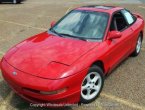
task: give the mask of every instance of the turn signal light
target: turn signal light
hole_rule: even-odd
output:
[[[62,93],[66,91],[67,89],[68,88],[64,88],[59,90],[54,91],[50,91],[48,92],[44,91],[40,91],[40,94],[47,95],[52,95]]]

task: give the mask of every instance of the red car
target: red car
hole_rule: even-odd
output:
[[[56,23],[54,22],[51,23],[51,28],[47,31],[27,39],[20,43],[16,45],[8,51],[1,61],[1,67],[2,73],[4,78],[14,91],[22,97],[27,100],[34,103],[40,103],[44,102],[52,104],[71,104],[80,102],[83,103],[89,103],[95,100],[99,95],[103,87],[104,81],[104,77],[110,73],[118,64],[130,55],[137,56],[140,52],[143,38],[144,22],[143,18],[139,14],[134,14],[124,8],[111,6],[85,6],[77,8],[71,11]]]

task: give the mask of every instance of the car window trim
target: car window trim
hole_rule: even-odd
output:
[[[124,18],[127,25],[127,27],[126,27],[119,31],[122,32],[128,28],[129,26],[126,18],[122,12],[122,10],[125,10],[123,9],[121,9],[121,10],[117,11],[121,13]],[[113,17],[115,15],[114,13]],[[117,13],[117,12],[116,12],[116,13]]]
[[[137,18],[127,9],[122,9],[130,13],[133,18],[134,21],[130,24],[128,22],[126,23],[130,26],[134,24],[136,22]],[[123,13],[121,12],[125,18],[127,22],[127,19]],[[134,18],[135,18],[135,19],[134,20]]]
[[[74,9],[69,12],[56,22],[56,24],[54,24],[54,26],[48,29],[48,32],[52,30],[51,29],[57,25],[59,23],[69,14],[74,11],[81,11],[94,12],[104,13],[108,15],[107,26],[109,22],[110,16],[110,14],[106,12],[97,11],[89,10],[84,10]],[[108,26],[107,27],[106,25],[105,30],[103,34],[103,36],[104,37],[100,38],[97,39],[96,37],[96,40],[100,40],[103,41],[105,37],[107,32],[107,28]],[[94,41],[95,41],[95,40],[94,39]]]
[[[103,37],[105,38],[101,41],[105,41],[106,40],[108,36],[107,36],[110,31],[111,24],[114,14],[122,10],[126,9],[125,10],[127,10],[127,9],[124,8],[124,9],[121,9],[113,12],[111,16],[110,15],[110,20],[108,21],[110,21],[108,25],[109,25],[108,29],[106,31],[106,37]],[[137,17],[135,17],[133,13],[132,13],[128,10],[131,14],[133,15],[135,19],[134,23],[133,22],[130,26],[129,24],[128,27],[121,31],[119,32],[123,32],[124,31],[135,23],[137,21]]]
[[[113,13],[111,19],[112,22],[113,18],[113,17],[116,13],[121,12],[121,13],[125,19],[126,24],[127,22],[127,27],[119,31],[119,32],[123,32],[124,31],[134,24],[136,22],[136,18],[133,23],[129,25],[126,18],[122,12],[120,11],[125,10],[127,9],[121,9],[119,10],[118,10],[114,12]],[[110,26],[108,31],[110,31],[111,23],[110,21]],[[131,12],[131,14],[132,14],[132,13]]]

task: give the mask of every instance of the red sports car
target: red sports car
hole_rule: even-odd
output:
[[[44,102],[52,104],[71,104],[80,102],[83,103],[89,103],[96,99],[99,95],[103,87],[104,81],[104,77],[110,73],[117,65],[127,57],[131,55],[136,56],[140,53],[142,41],[143,39],[144,21],[140,15],[132,13],[130,11],[120,7],[110,6],[85,6],[77,8],[71,11],[56,23],[54,22],[51,23],[51,28],[47,31],[27,39],[11,48],[1,60],[1,67],[2,73],[4,78],[14,91],[22,97],[27,100],[34,103],[40,103]]]

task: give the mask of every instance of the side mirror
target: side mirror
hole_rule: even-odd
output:
[[[117,31],[111,31],[109,34],[108,40],[109,39],[110,40],[120,38],[122,36],[121,32]]]
[[[53,27],[56,23],[57,22],[53,21],[51,23],[51,27]]]

